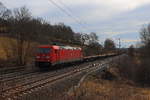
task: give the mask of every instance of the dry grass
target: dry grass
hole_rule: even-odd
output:
[[[10,46],[10,41],[14,42],[14,40],[7,37],[0,37],[0,52],[1,56],[0,54],[0,59],[6,60],[7,58],[7,52],[9,52],[8,49],[9,51],[11,47]],[[7,47],[7,51],[6,49]]]
[[[2,37],[1,35],[0,40],[0,64],[1,62],[0,67],[1,65],[2,67],[1,63],[2,64],[4,63],[7,67],[7,65],[13,63],[14,65],[17,61],[16,62],[17,56],[17,42],[14,38],[6,37]],[[25,59],[27,63],[31,63],[33,61],[35,53],[35,50],[38,44],[39,43],[33,42],[29,44],[29,42],[25,42],[23,45],[23,53],[24,61]]]
[[[109,71],[113,76],[114,77],[113,80],[105,79],[103,77],[105,73],[104,72],[101,76],[101,73],[97,73],[88,77],[86,81],[77,89],[72,93],[71,92],[70,97],[74,100],[150,100],[150,89],[148,88],[142,88],[134,86],[134,83],[131,81],[126,80],[120,77],[119,74],[118,69],[116,68],[113,68],[109,69]]]

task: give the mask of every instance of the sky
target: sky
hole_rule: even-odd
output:
[[[103,43],[106,38],[110,38],[112,39],[118,44],[119,37],[121,39],[121,43],[122,47],[127,47],[133,44],[134,45],[140,42],[140,34],[139,36],[140,29],[144,26],[142,25],[147,25],[150,21],[150,15],[149,11],[150,7],[150,0],[0,0],[7,8],[12,9],[20,7],[25,6],[30,10],[34,17],[41,17],[52,24],[63,23],[72,27],[72,28],[75,32],[79,32],[86,33],[95,32],[99,37],[99,43]]]

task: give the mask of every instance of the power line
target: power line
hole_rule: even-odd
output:
[[[70,13],[73,12],[67,5],[62,2],[62,0],[55,0],[58,2],[66,8]],[[84,20],[84,23],[83,20],[82,19],[78,18],[76,19],[79,19],[80,23],[82,24],[86,24],[87,26],[87,24]],[[82,22],[80,21],[81,20],[82,20]],[[77,17],[76,15],[75,17]]]
[[[76,19],[76,18],[66,11],[66,9],[62,8],[62,7],[52,0],[49,0],[49,1],[63,12],[68,16],[70,17],[77,23],[82,27],[85,28],[81,23],[80,21]]]
[[[57,3],[52,0],[48,0],[53,4],[63,12],[67,15],[73,19],[79,24],[83,27],[79,21],[75,18],[73,17],[75,16],[73,16],[69,13],[63,8],[57,4]]]

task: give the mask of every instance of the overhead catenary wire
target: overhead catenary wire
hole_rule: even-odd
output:
[[[77,17],[75,17],[71,14],[65,9],[60,6],[60,5],[55,2],[53,1],[55,0],[48,0],[59,9],[68,16],[70,17],[78,24],[83,28],[86,29],[86,27],[82,25],[82,23],[77,19],[75,18]]]
[[[60,4],[65,8],[69,11],[68,12],[72,13],[73,12],[70,8],[70,6],[69,8],[67,4],[66,6],[66,4],[61,1],[63,0],[55,0],[59,2],[59,4]],[[81,24],[86,24],[86,25],[88,24],[84,21],[83,20],[84,19],[78,18],[80,17],[75,16],[80,22]],[[80,21],[82,20],[83,21],[82,22]]]

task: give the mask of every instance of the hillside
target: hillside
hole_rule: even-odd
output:
[[[6,60],[7,58],[7,51],[10,49],[6,50],[6,48],[10,48],[9,42],[11,39],[7,37],[0,37],[0,59]]]

